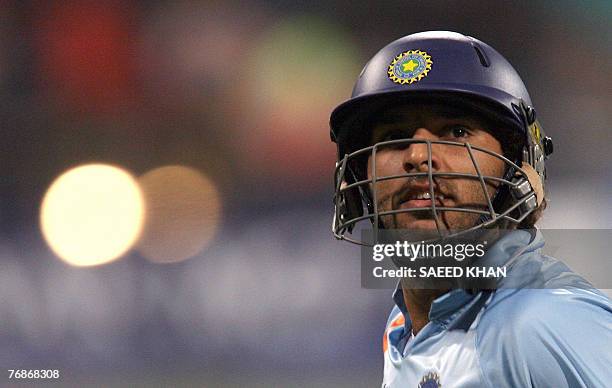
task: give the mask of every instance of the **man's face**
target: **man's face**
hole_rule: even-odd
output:
[[[449,141],[466,143],[502,154],[501,144],[489,131],[494,128],[485,128],[485,121],[474,114],[469,114],[440,105],[428,104],[409,104],[383,113],[373,128],[372,143],[400,139],[416,139],[436,141]],[[428,176],[377,181],[375,185],[378,211],[432,207],[432,201],[429,197],[430,186]],[[394,175],[428,171],[428,147],[426,142],[379,147],[376,152],[376,178]],[[435,203],[437,207],[459,207],[488,211],[486,195],[478,178],[452,177],[434,177]],[[431,144],[432,172],[466,173],[477,175],[477,171],[466,147],[437,144]],[[386,229],[419,229],[428,230],[437,229],[432,210],[414,211],[380,217]],[[474,226],[480,217],[479,214],[454,211],[439,211],[440,228],[454,231],[461,230]],[[500,159],[477,150],[471,150],[483,176],[503,177],[505,163]],[[493,198],[498,185],[493,182],[485,180],[489,198]],[[367,166],[368,178],[372,179],[372,159],[370,155]]]

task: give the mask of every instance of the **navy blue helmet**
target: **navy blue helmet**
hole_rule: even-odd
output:
[[[372,57],[360,73],[350,98],[334,109],[330,119],[331,138],[338,146],[336,174],[335,212],[333,230],[337,238],[358,242],[346,235],[359,221],[370,220],[377,229],[380,220],[372,200],[372,180],[366,177],[357,165],[364,156],[375,150],[376,145],[371,143],[371,118],[386,108],[410,101],[434,102],[478,112],[516,134],[520,151],[515,155],[498,155],[506,164],[503,186],[491,200],[487,211],[483,213],[477,228],[501,221],[519,224],[540,205],[544,197],[545,159],[552,151],[552,140],[544,135],[528,92],[518,73],[504,57],[489,45],[477,39],[457,33],[444,31],[431,31],[408,35],[390,43]],[[439,212],[434,207],[425,210],[432,211],[437,221]],[[436,177],[436,172],[426,173],[430,180]],[[474,180],[483,176],[473,175]],[[454,211],[473,211],[464,209]]]

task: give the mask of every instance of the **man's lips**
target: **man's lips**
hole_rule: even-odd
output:
[[[412,208],[416,208],[431,207],[433,202],[429,199],[414,199],[412,200],[405,201],[400,203],[400,209]],[[439,207],[443,206],[441,201],[437,200],[435,202],[436,206],[440,206]]]
[[[399,198],[398,207],[401,209],[414,208],[433,207],[432,202],[431,193],[429,189],[429,185],[414,185],[407,188]],[[447,200],[448,196],[440,192],[437,186],[434,186],[434,195],[435,205],[439,207],[445,206],[445,201]]]

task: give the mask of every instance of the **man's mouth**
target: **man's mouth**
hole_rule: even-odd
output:
[[[428,185],[417,186],[411,187],[400,196],[398,206],[401,209],[413,208],[432,207],[434,202],[436,206],[441,207],[445,205],[445,201],[448,197],[441,193],[436,185],[434,188],[434,201],[432,201],[432,195]]]
[[[410,208],[431,207],[432,205],[431,192],[421,192],[412,194],[404,198],[400,203],[400,208]],[[436,206],[443,206],[443,202],[445,198],[444,195],[434,193],[435,197],[435,202]]]

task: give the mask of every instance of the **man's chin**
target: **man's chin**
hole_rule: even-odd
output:
[[[409,220],[405,219],[403,220],[399,220],[393,228],[400,234],[389,234],[395,238],[400,238],[410,242],[414,242],[432,239],[438,239],[440,235],[436,226],[435,220],[431,219],[411,219]],[[444,228],[443,223],[440,228]]]
[[[428,230],[437,231],[436,223],[434,219],[413,219],[411,220],[404,220],[397,223],[397,229],[414,230],[421,230],[426,231]],[[445,226],[441,225],[439,226],[442,228]]]

